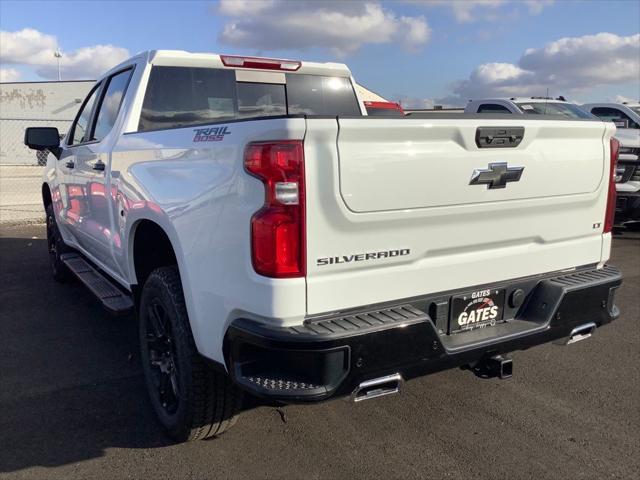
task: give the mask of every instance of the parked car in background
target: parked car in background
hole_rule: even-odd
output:
[[[402,108],[399,104],[394,102],[372,101],[364,101],[364,103],[368,116],[390,116],[395,117],[400,116],[404,116],[404,112]]]
[[[581,106],[582,109],[606,121],[611,121],[617,126],[616,137],[621,141],[627,137],[635,139],[640,138],[640,103],[589,103]]]
[[[620,141],[620,154],[616,177],[618,197],[616,207],[616,223],[636,228],[640,225],[640,103],[590,103],[581,106],[584,110],[604,120],[613,122],[616,126],[615,138]]]
[[[562,115],[571,118],[593,118],[593,116],[572,103],[568,102],[562,97],[555,99],[547,97],[513,97],[511,98],[494,98],[470,100],[466,106],[464,111],[465,113],[520,114],[539,115],[543,114],[550,115]]]
[[[622,281],[621,273],[609,264],[616,190],[613,181],[618,150],[613,125],[588,115],[586,119],[544,115],[479,117],[462,114],[431,114],[399,119],[367,115],[346,65],[171,51],[145,51],[99,77],[62,143],[56,128],[27,128],[24,141],[32,149],[49,151],[42,184],[51,272],[61,282],[74,275],[113,313],[137,313],[141,362],[152,408],[168,433],[180,441],[218,436],[233,424],[244,391],[276,403],[315,402],[346,395],[357,402],[399,392],[403,380],[462,366],[482,377],[510,377],[513,369],[507,353],[554,341],[570,344],[584,339],[619,316],[614,294]]]
[[[436,105],[432,108],[417,108],[411,109],[405,108],[404,111],[406,116],[418,116],[422,114],[441,114],[464,113],[464,108],[458,108],[444,107],[440,105]]]

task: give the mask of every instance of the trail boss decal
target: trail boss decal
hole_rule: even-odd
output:
[[[504,289],[487,289],[469,293],[462,296],[454,297],[450,325],[450,332],[468,330],[495,325],[497,321],[502,319],[505,292]]]
[[[360,253],[356,254],[331,257],[321,257],[316,260],[316,266],[324,266],[329,265],[376,260],[409,255],[410,253],[410,249],[399,249],[397,250],[390,250],[374,252]]]
[[[195,135],[192,142],[205,142],[222,141],[224,138],[224,136],[231,133],[228,129],[228,126],[222,126],[218,127],[201,128],[194,129]]]

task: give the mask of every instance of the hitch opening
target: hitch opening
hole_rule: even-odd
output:
[[[484,359],[474,364],[469,366],[473,373],[480,378],[495,378],[506,379],[512,377],[513,371],[513,362],[511,358],[500,355],[496,355]]]

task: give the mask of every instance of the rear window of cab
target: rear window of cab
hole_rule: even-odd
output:
[[[357,116],[362,114],[350,78],[290,73],[285,74],[285,83],[260,83],[236,81],[235,70],[193,67],[154,66],[151,71],[138,126],[139,132],[175,128],[240,119],[300,114],[312,115]]]

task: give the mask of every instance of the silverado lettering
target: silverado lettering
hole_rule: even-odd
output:
[[[401,249],[397,250],[391,250],[368,253],[364,253],[331,257],[326,257],[318,258],[316,262],[316,266],[322,266],[334,264],[338,264],[371,260],[409,255],[410,253],[410,249]]]

